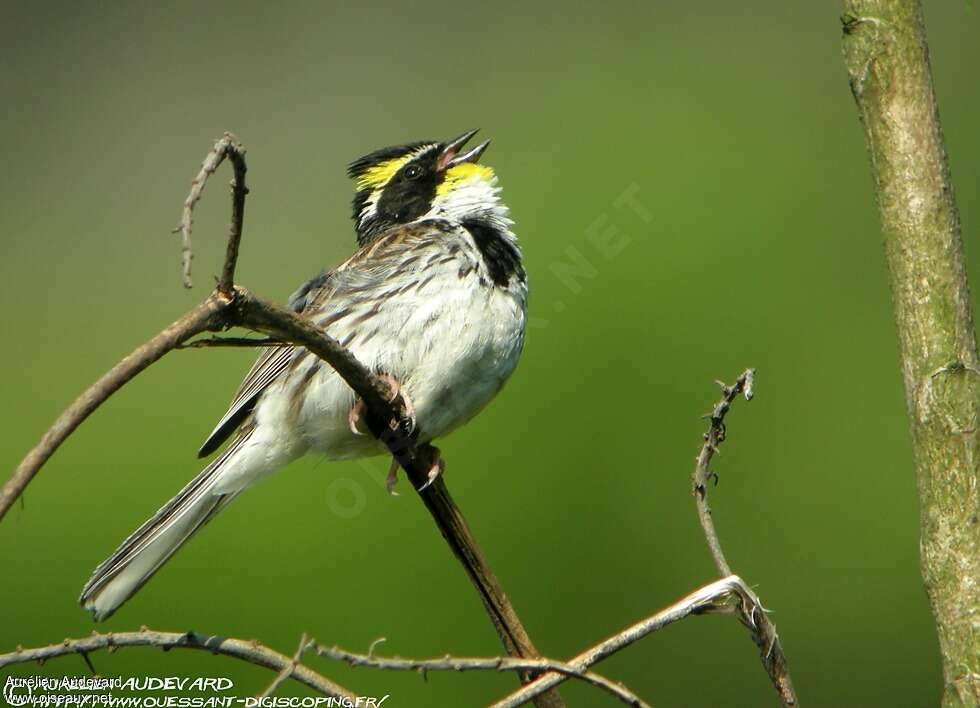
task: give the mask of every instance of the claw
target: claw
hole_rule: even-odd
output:
[[[355,402],[350,411],[348,418],[349,427],[352,433],[359,436],[364,435],[358,428],[357,424],[365,408],[364,399],[358,398]]]
[[[414,405],[402,386],[393,376],[386,374],[381,374],[380,378],[388,384],[392,392],[389,402],[393,402],[400,396],[402,400],[409,423],[409,434],[414,433],[416,428],[416,422]]]
[[[394,491],[394,487],[397,482],[397,474],[400,466],[396,458],[392,457],[392,461],[385,482],[387,492],[391,496],[399,496],[398,492]]]
[[[409,426],[408,435],[414,434],[417,426],[414,406],[401,385],[393,376],[386,374],[380,374],[379,377],[387,383],[391,389],[390,404],[401,396]],[[358,396],[348,415],[348,422],[351,432],[356,435],[364,435],[357,425],[366,408],[364,401]],[[391,429],[395,428],[394,421]]]
[[[417,491],[422,492],[432,485],[442,474],[444,472],[445,466],[438,448],[433,447],[434,455],[432,464],[427,474],[427,480]]]

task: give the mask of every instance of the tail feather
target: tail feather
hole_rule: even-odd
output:
[[[190,482],[172,499],[126,539],[114,553],[97,567],[81,592],[79,603],[92,614],[94,620],[100,621],[108,617],[136,592],[172,555],[219,511],[235,497],[237,493],[218,494],[213,491],[221,469],[248,438],[247,434],[239,437],[217,458]]]

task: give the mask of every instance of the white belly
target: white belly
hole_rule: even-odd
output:
[[[420,440],[425,442],[441,437],[472,418],[494,397],[515,368],[523,346],[525,325],[526,292],[522,286],[512,291],[482,283],[476,271],[462,278],[456,265],[441,269],[435,277],[409,294],[382,300],[375,313],[359,321],[357,311],[326,330],[341,342],[350,337],[347,345],[360,362],[380,373],[389,374],[399,381],[414,405]],[[295,406],[270,404],[265,407],[272,419],[290,415],[301,447],[337,460],[385,453],[385,447],[369,435],[356,436],[349,430],[348,419],[355,395],[330,367],[311,357],[304,366],[279,385],[276,395],[263,398],[283,400],[296,394],[292,389],[302,386],[302,404]],[[317,366],[317,373],[304,377],[305,367]],[[259,410],[260,422],[266,411]]]

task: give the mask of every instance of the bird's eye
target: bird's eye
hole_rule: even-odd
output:
[[[405,178],[411,180],[416,179],[421,176],[422,172],[421,168],[417,165],[411,165],[406,168],[405,173]]]

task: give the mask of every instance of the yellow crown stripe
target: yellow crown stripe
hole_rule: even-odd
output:
[[[410,154],[405,156],[388,160],[371,167],[356,178],[356,187],[358,190],[369,189],[380,187],[387,183],[414,155]]]

